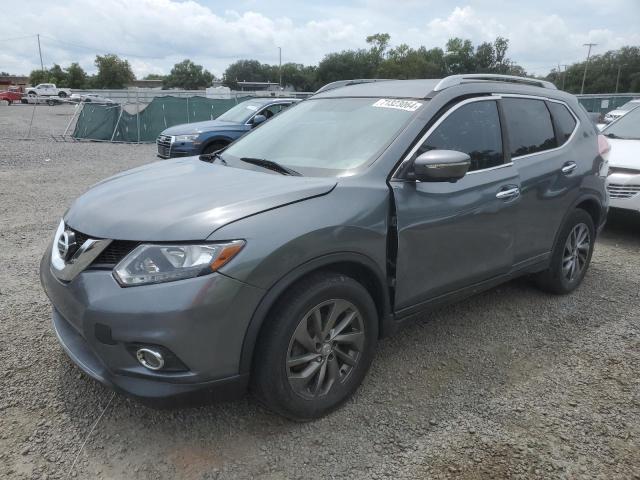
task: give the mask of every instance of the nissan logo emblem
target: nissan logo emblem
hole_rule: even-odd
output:
[[[64,261],[68,261],[70,259],[77,249],[77,246],[74,232],[67,230],[60,235],[57,244],[58,251],[60,256]]]

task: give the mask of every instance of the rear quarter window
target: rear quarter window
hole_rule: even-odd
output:
[[[553,118],[557,131],[560,144],[564,144],[569,139],[575,128],[577,123],[575,118],[566,106],[562,104],[554,102],[548,102],[547,104]]]
[[[509,134],[510,149],[512,158],[548,150],[558,146],[549,111],[544,101],[540,100],[520,98],[502,98],[502,104],[505,120]]]

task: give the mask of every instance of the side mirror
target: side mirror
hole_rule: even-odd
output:
[[[471,161],[469,155],[462,152],[451,150],[431,150],[420,155],[414,160],[413,168],[415,179],[426,182],[454,182],[464,177],[470,167]]]
[[[253,116],[252,124],[254,127],[267,120],[266,116],[261,114],[260,114]]]

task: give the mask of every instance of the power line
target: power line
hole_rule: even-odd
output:
[[[28,38],[32,38],[38,36],[35,34],[32,34],[28,35],[16,37],[14,37],[4,38],[0,39],[0,42],[7,42],[11,41],[24,39]]]

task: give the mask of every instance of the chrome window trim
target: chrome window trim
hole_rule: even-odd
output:
[[[461,107],[471,103],[483,101],[496,101],[502,96],[494,94],[490,96],[476,97],[466,99],[458,103],[442,115],[425,133],[409,152],[394,171],[391,177],[391,181],[398,180],[403,180],[397,177],[398,172],[402,169],[405,164],[410,161],[415,153],[433,132],[436,129],[454,112]],[[510,162],[484,169],[481,169],[466,173],[465,176],[474,173],[483,172],[512,165],[514,162]],[[502,130],[501,133],[500,131],[502,139]]]
[[[570,106],[564,101],[541,96],[528,95],[522,94],[497,94],[496,98],[522,98],[543,101],[547,101],[564,105],[576,121],[574,129],[568,139],[561,145],[552,149],[543,150],[541,151],[528,154],[511,157],[512,162],[526,158],[529,158],[533,156],[556,152],[557,151],[563,148],[571,142],[579,128],[581,124],[580,120]],[[552,128],[553,126],[553,119],[552,121]],[[508,125],[506,129],[509,129]],[[555,134],[555,127],[554,132]]]

